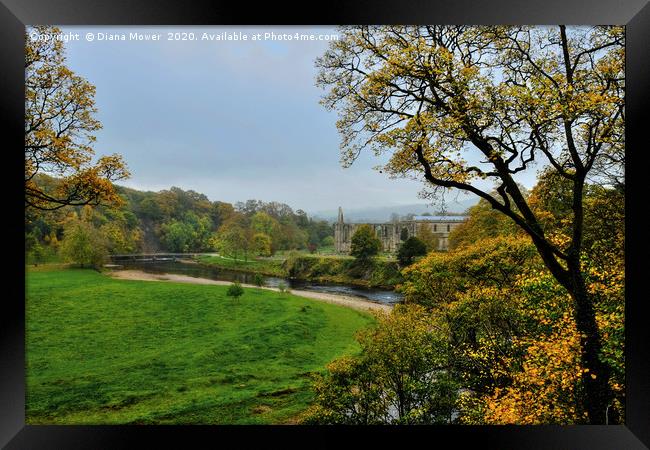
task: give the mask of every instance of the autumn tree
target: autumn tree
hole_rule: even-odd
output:
[[[506,288],[512,286],[526,267],[538,270],[540,263],[534,248],[528,239],[524,237],[511,238],[502,236],[484,240],[456,251],[444,252],[433,252],[402,271],[405,280],[402,289],[407,303],[416,303],[431,308],[435,308],[456,301],[458,297],[472,287],[489,287]]]
[[[251,228],[257,232],[267,234],[265,235],[271,236],[276,233],[279,226],[277,220],[270,216],[266,213],[262,211],[257,211],[251,218]]]
[[[272,217],[264,211],[258,211],[251,216],[251,229],[257,234],[262,234],[266,236],[270,239],[270,252],[274,251],[278,248],[280,237],[281,227],[277,220]]]
[[[95,87],[86,80],[72,72],[65,64],[63,41],[56,39],[31,39],[26,31],[25,74],[25,206],[46,210],[62,208],[67,205],[91,205],[119,203],[120,199],[112,183],[129,176],[124,162],[119,155],[102,156],[93,164],[94,151],[92,145],[95,140],[94,133],[101,128],[101,124],[94,116],[97,110],[95,106]],[[61,32],[57,27],[37,26],[32,30],[43,36],[54,36]],[[40,174],[48,174],[59,179],[54,188],[48,188],[39,182]]]
[[[253,235],[253,241],[252,245],[254,250],[258,256],[263,256],[267,257],[272,255],[272,243],[271,238],[267,235],[263,233],[257,233]]]
[[[246,259],[248,259],[248,253],[250,245],[249,232],[236,223],[228,223],[221,227],[218,234],[219,250],[224,253],[236,259],[243,253]]]
[[[469,208],[467,220],[452,229],[449,235],[449,248],[452,250],[473,244],[483,239],[505,235],[513,235],[518,232],[523,233],[519,227],[506,216],[493,208],[486,200],[482,199],[477,204]]]
[[[329,90],[322,101],[326,108],[338,110],[343,165],[351,165],[364,148],[389,157],[382,169],[390,176],[416,178],[425,182],[424,196],[437,194],[444,189],[459,189],[473,193],[510,219],[529,236],[548,270],[572,298],[575,324],[580,337],[580,359],[586,370],[581,376],[585,387],[584,407],[592,424],[603,424],[613,395],[609,387],[610,369],[599,357],[603,345],[596,321],[593,298],[587,290],[583,262],[584,205],[583,194],[587,178],[603,183],[616,183],[624,189],[624,31],[622,27],[568,27],[368,26],[342,27],[340,36],[316,62],[319,72],[316,83]],[[570,183],[570,233],[566,242],[556,242],[548,236],[515,180],[517,174],[527,170],[536,162],[549,167]]]
[[[107,244],[106,239],[98,229],[93,226],[90,219],[92,212],[88,210],[82,210],[80,217],[74,212],[68,219],[64,228],[64,238],[60,248],[61,254],[67,261],[78,264],[82,267],[89,265],[97,269],[101,267],[108,255]]]

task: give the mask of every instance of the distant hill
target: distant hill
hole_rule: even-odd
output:
[[[372,207],[357,209],[346,209],[344,201],[342,203],[343,213],[345,222],[352,223],[375,223],[388,222],[393,214],[397,214],[401,217],[409,214],[420,215],[427,213],[434,215],[442,213],[439,203],[434,206],[425,203],[389,206]],[[470,207],[478,203],[478,197],[456,201],[452,199],[447,201],[445,206],[447,214],[462,214]],[[336,222],[338,215],[338,210],[323,210],[319,211],[308,212],[312,217],[326,220],[330,222]]]

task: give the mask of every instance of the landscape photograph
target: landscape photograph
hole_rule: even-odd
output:
[[[625,425],[625,26],[463,26],[458,25],[233,26],[38,26],[25,27],[25,423],[33,425]]]

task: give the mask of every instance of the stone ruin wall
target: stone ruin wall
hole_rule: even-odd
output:
[[[397,251],[402,242],[401,237],[401,230],[405,228],[408,234],[407,238],[413,236],[418,236],[419,232],[424,227],[428,227],[433,234],[438,238],[438,250],[444,251],[448,249],[448,237],[451,230],[463,222],[430,221],[424,220],[414,220],[391,223],[373,223],[369,224],[376,230],[377,237],[382,241],[382,251],[393,253]],[[363,223],[344,223],[341,210],[339,208],[339,219],[335,226],[335,250],[340,253],[349,253],[351,250],[351,239],[357,229]]]

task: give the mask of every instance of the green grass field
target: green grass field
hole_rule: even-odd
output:
[[[40,270],[29,270],[27,277],[26,328],[27,390],[26,419],[28,424],[246,424],[291,423],[308,405],[312,398],[310,374],[323,370],[326,364],[336,357],[359,351],[353,336],[356,330],[373,323],[372,316],[351,309],[267,290],[247,289],[242,297],[236,300],[225,295],[227,287],[176,283],[116,280],[90,270]]]

